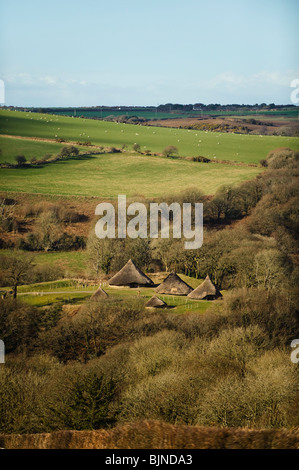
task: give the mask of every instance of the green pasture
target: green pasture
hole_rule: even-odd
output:
[[[167,145],[173,145],[177,147],[180,155],[185,156],[193,156],[202,155],[215,160],[227,160],[248,163],[257,163],[266,156],[268,152],[274,148],[283,147],[299,148],[299,139],[290,137],[250,135],[210,132],[182,129],[135,125],[61,116],[8,110],[0,110],[0,134],[53,139],[60,138],[75,142],[84,142],[89,141],[95,145],[122,147],[125,143],[130,149],[134,143],[140,144],[141,150],[149,150],[159,154]]]
[[[171,194],[175,194],[189,187],[196,187],[206,194],[214,194],[219,187],[225,184],[235,185],[245,180],[253,178],[263,170],[257,167],[237,166],[212,163],[204,163],[154,156],[146,156],[135,154],[118,154],[100,154],[73,158],[65,161],[63,160],[40,167],[29,167],[9,169],[0,168],[0,191],[6,191],[71,196],[95,196],[101,198],[116,198],[118,194],[125,194],[129,197],[140,195],[147,197],[158,197]]]
[[[85,301],[91,294],[87,293],[75,293],[71,292],[69,293],[59,293],[40,295],[32,294],[34,295],[22,295],[18,296],[19,299],[34,306],[39,307],[47,306],[52,305],[56,303],[73,304],[81,303]]]
[[[70,291],[69,293],[49,293],[29,295],[18,295],[19,299],[31,305],[40,307],[50,305],[57,303],[72,304],[81,304],[86,301],[91,297],[92,293],[88,292],[82,293],[78,293]],[[211,305],[211,301],[198,301],[177,296],[160,296],[158,297],[162,299],[169,305],[169,309],[162,310],[166,313],[182,314],[189,313],[196,313],[203,314]],[[113,293],[109,292],[109,296],[118,300],[133,298],[137,296],[137,293],[129,292],[129,288],[126,293],[124,288],[123,293]],[[145,302],[154,294],[153,290],[150,291],[147,296],[142,296]],[[157,310],[161,312],[162,309]]]

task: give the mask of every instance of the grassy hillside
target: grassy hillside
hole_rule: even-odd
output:
[[[277,147],[289,147],[299,149],[299,139],[287,137],[212,133],[180,129],[174,129],[125,124],[51,115],[3,110],[0,113],[0,134],[54,139],[61,138],[77,142],[91,141],[93,144],[107,146],[112,145],[120,147],[124,144],[131,146],[135,143],[139,144],[142,150],[148,149],[154,152],[161,152],[167,145],[176,145],[181,156],[190,156],[203,155],[212,159],[227,160],[248,163],[257,163],[266,156],[269,151]]]
[[[41,167],[13,169],[1,169],[0,191],[8,191],[60,195],[95,196],[103,198],[115,198],[119,194],[125,194],[129,197],[137,194],[149,197],[155,197],[178,192],[186,188],[195,186],[207,194],[213,194],[222,184],[236,184],[244,180],[255,177],[261,170],[261,168],[215,164],[207,164],[182,160],[168,159],[161,157],[147,157],[139,155],[117,154],[100,154],[64,161],[60,161]]]

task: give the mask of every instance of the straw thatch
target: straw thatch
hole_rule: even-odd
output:
[[[140,270],[134,263],[131,258],[122,269],[117,273],[108,281],[109,285],[114,286],[128,286],[132,287],[147,286],[153,286],[153,281]]]
[[[146,308],[166,308],[167,306],[167,304],[161,299],[154,295],[155,296],[151,297],[145,305]]]
[[[100,286],[97,290],[91,297],[92,300],[101,298],[105,299],[103,298],[107,298],[109,297],[107,293],[106,293]]]
[[[188,295],[189,298],[197,299],[199,300],[204,299],[209,300],[213,300],[219,297],[222,297],[222,295],[215,285],[213,284],[208,275],[207,276],[202,284],[201,284],[189,294]]]
[[[161,294],[180,295],[188,295],[192,290],[192,288],[186,283],[174,272],[171,272],[166,278],[156,289],[156,292]]]

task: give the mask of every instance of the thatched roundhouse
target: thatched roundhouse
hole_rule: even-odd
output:
[[[201,300],[203,299],[208,300],[214,300],[220,297],[222,297],[222,295],[215,285],[211,281],[209,276],[207,274],[207,276],[202,284],[201,284],[189,294],[188,295],[189,298]]]
[[[155,291],[160,294],[177,295],[188,295],[191,291],[192,293],[192,288],[179,277],[175,272],[171,272],[161,284],[157,287]]]
[[[166,302],[165,302],[161,299],[154,295],[154,296],[150,298],[145,305],[146,308],[167,308],[168,306]]]
[[[108,298],[109,296],[100,286],[95,293],[91,296],[92,301],[93,300],[101,298],[101,299]]]
[[[111,278],[108,282],[109,285],[114,286],[123,286],[136,287],[153,286],[153,281],[140,270],[134,263],[131,258],[122,269]]]

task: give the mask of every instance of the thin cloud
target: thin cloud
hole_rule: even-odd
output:
[[[257,86],[259,87],[268,85],[273,86],[289,87],[291,82],[294,78],[299,77],[299,70],[289,70],[285,72],[277,71],[263,71],[249,75],[237,74],[233,72],[225,72],[218,75],[211,80],[206,84],[208,88],[217,88],[220,86],[224,86],[230,89],[251,87],[249,88],[253,89]]]

